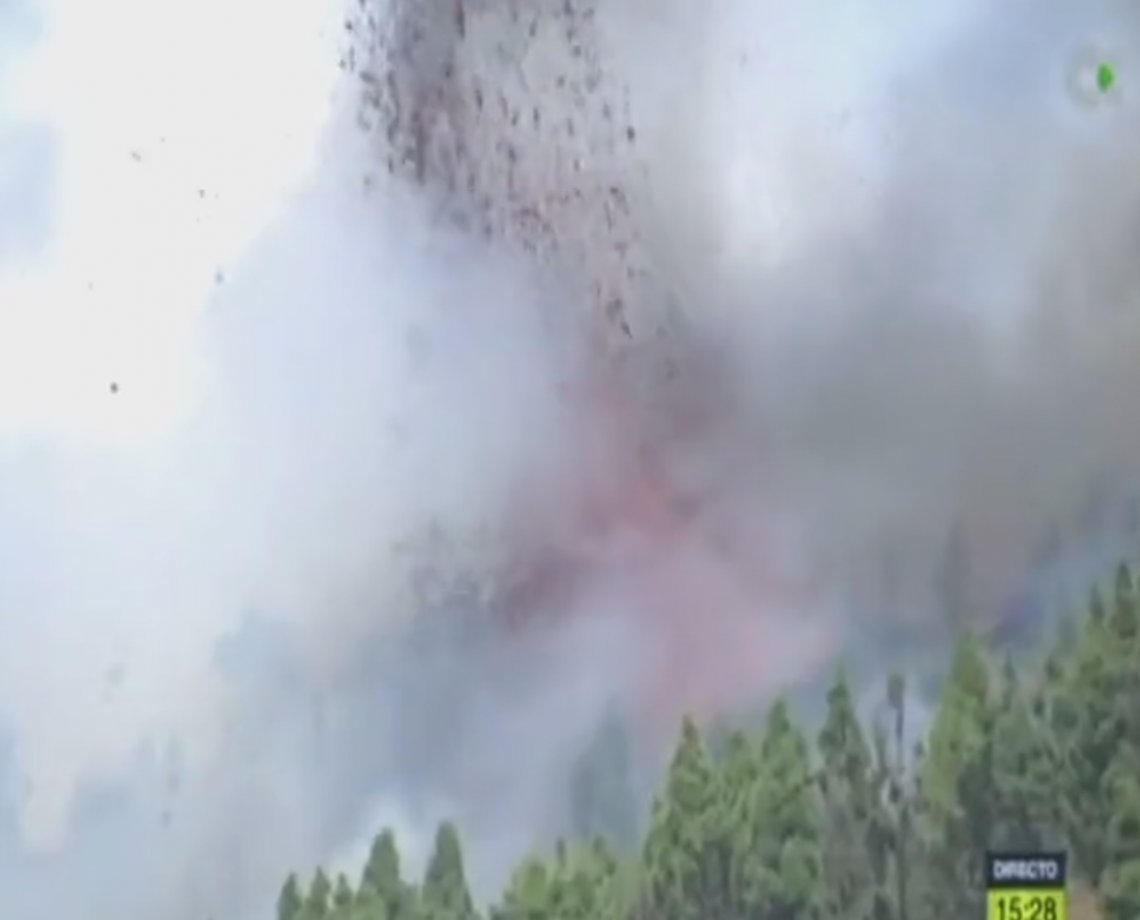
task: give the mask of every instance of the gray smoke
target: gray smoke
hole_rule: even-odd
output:
[[[345,77],[306,184],[222,273],[195,319],[196,400],[179,424],[145,444],[91,441],[17,429],[0,436],[0,715],[7,730],[0,880],[12,918],[265,916],[285,871],[325,861],[348,866],[379,825],[395,824],[415,865],[438,817],[456,816],[468,836],[476,887],[490,893],[523,849],[546,842],[565,825],[568,774],[615,703],[635,711],[662,698],[718,708],[822,678],[839,652],[865,657],[900,620],[933,622],[955,605],[987,613],[1015,596],[1090,577],[1135,537],[1120,507],[1140,473],[1135,259],[1140,133],[1135,85],[1140,18],[1126,2],[988,4],[867,2],[586,5],[394,1],[360,6],[344,54]],[[584,481],[616,479],[645,446],[684,504],[678,533],[659,544],[633,525],[582,541],[574,509]],[[581,590],[569,600],[542,593],[522,606],[549,627],[509,639],[492,619],[524,548],[546,541],[585,557]],[[604,374],[627,408],[587,419],[564,393]],[[107,394],[114,367],[98,366],[100,413],[131,403],[133,380]],[[145,283],[127,287],[144,317],[161,315],[168,302]],[[0,215],[36,186],[0,171]],[[110,249],[122,278],[143,274],[145,258]],[[1106,59],[1119,83],[1103,95],[1090,75]],[[14,142],[0,164],[44,161]],[[1064,538],[1044,557],[1037,545],[1055,521]],[[53,226],[28,212],[15,236]],[[168,103],[174,127],[194,81]],[[195,203],[197,179],[169,166]],[[247,139],[263,132],[252,115],[235,128]],[[271,47],[274,28],[249,33]]]
[[[1121,409],[1136,385],[1128,356],[1137,328],[1131,243],[1135,232],[1133,90],[1125,77],[1107,94],[1092,85],[1098,63],[1128,72],[1137,24],[1127,8],[1109,4],[992,10],[983,6],[866,9],[856,2],[792,10],[725,3],[692,15],[669,3],[637,14],[588,4],[471,5],[457,26],[454,3],[413,4],[412,31],[433,36],[427,47],[394,30],[397,89],[388,117],[416,147],[404,159],[456,190],[487,232],[547,257],[551,236],[561,241],[553,258],[596,285],[597,308],[642,306],[641,315],[614,323],[650,361],[662,360],[656,338],[682,308],[684,335],[712,348],[734,398],[726,439],[757,429],[766,442],[766,459],[840,559],[887,541],[930,554],[959,521],[982,558],[978,591],[992,601],[1052,515],[1070,520],[1093,478],[1129,479],[1134,471],[1138,428]],[[740,454],[741,445],[708,446],[703,448]],[[622,47],[622,36],[637,33],[637,47]]]

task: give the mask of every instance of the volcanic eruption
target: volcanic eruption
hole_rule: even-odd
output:
[[[423,189],[446,221],[509,250],[563,291],[551,320],[579,357],[560,390],[564,410],[561,437],[519,486],[499,525],[506,558],[488,609],[519,642],[539,641],[552,624],[567,618],[614,614],[612,598],[620,598],[620,616],[638,618],[646,654],[631,662],[643,724],[668,739],[684,710],[710,716],[772,694],[821,665],[838,648],[838,632],[809,546],[796,546],[794,507],[779,496],[780,483],[757,430],[741,429],[716,351],[686,322],[684,305],[643,230],[650,225],[651,198],[638,166],[645,134],[623,76],[605,56],[607,13],[578,0],[532,3],[398,0],[381,10],[366,3],[348,28],[356,38],[344,66],[359,73],[362,89],[361,124],[380,128],[377,142],[389,172]]]

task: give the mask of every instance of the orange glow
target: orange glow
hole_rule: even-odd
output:
[[[509,536],[517,549],[499,608],[512,627],[521,632],[541,627],[552,619],[590,612],[587,593],[599,577],[619,579],[627,612],[653,619],[632,665],[642,729],[654,740],[670,738],[683,712],[704,718],[744,705],[783,688],[805,668],[818,666],[830,651],[830,635],[809,615],[820,607],[818,581],[774,563],[768,542],[781,519],[749,521],[747,535],[732,520],[739,517],[687,496],[669,474],[669,453],[677,444],[649,443],[634,399],[612,383],[577,402],[575,416],[584,456],[601,457],[601,461],[566,464],[558,473],[530,483]]]

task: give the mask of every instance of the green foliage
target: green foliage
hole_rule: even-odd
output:
[[[394,834],[390,829],[384,829],[374,840],[362,874],[361,889],[381,904],[380,913],[383,920],[416,920],[418,913],[417,894],[412,886],[405,883],[401,875],[399,854]]]
[[[356,892],[350,913],[351,920],[390,920],[388,911],[385,902],[377,890],[369,884],[364,884]]]
[[[277,920],[298,920],[302,908],[303,898],[298,880],[295,873],[291,873],[283,886],[277,902]]]
[[[346,877],[342,874],[338,874],[333,889],[331,897],[331,910],[325,915],[330,920],[353,920],[353,910],[355,895]]]
[[[350,907],[354,899],[354,895],[347,879],[343,874],[338,874],[334,888],[333,895],[333,906],[337,909],[344,909]]]
[[[323,869],[318,869],[315,874],[298,916],[299,920],[324,920],[331,911],[331,884]]]
[[[427,868],[421,892],[421,916],[430,920],[472,920],[476,916],[467,884],[458,832],[451,822],[445,822],[438,828],[434,849]]]
[[[1062,822],[1080,870],[1095,886],[1109,867],[1112,857],[1105,831],[1113,818],[1115,801],[1111,785],[1112,767],[1126,745],[1140,745],[1140,636],[1136,590],[1132,573],[1123,565],[1117,572],[1110,606],[1106,607],[1098,590],[1089,603],[1089,614],[1055,684],[1053,692],[1052,726],[1059,775],[1058,792]]]
[[[885,773],[876,770],[871,748],[857,715],[846,675],[840,672],[827,694],[827,713],[818,740],[821,761],[818,778],[821,794],[821,828],[823,835],[820,856],[822,864],[821,906],[825,918],[871,918],[876,901],[887,897],[885,890],[889,842],[888,818],[883,800]]]
[[[1034,713],[1031,697],[1023,689],[1012,661],[1007,659],[1003,670],[1000,696],[995,706],[992,733],[992,809],[996,825],[991,838],[991,845],[996,848],[1027,851],[1057,848],[1063,844],[1056,807],[1056,758],[1041,717]]]
[[[644,908],[653,914],[683,920],[710,920],[729,916],[725,895],[730,868],[722,786],[718,773],[694,721],[687,716],[683,722],[680,742],[669,768],[663,795],[654,804],[644,853],[646,887]]]
[[[522,864],[511,879],[500,907],[492,911],[492,920],[546,920],[555,916],[552,880],[545,864],[537,858],[531,858]]]
[[[914,752],[906,750],[907,693],[898,676],[888,681],[883,722],[862,725],[847,676],[835,675],[814,749],[784,701],[773,704],[761,729],[728,733],[712,754],[696,722],[686,717],[639,850],[629,848],[634,829],[627,743],[618,724],[605,726],[594,749],[573,772],[571,795],[578,820],[575,837],[546,860],[534,855],[522,862],[487,917],[491,920],[922,920],[981,915],[981,856],[987,848],[1068,848],[1082,890],[1091,889],[1100,906],[1097,920],[1136,920],[1140,915],[1140,596],[1132,571],[1121,567],[1108,591],[1095,591],[1082,616],[1036,667],[1007,657],[999,662],[975,635],[961,635],[924,744]],[[292,874],[280,890],[277,920],[477,920],[458,831],[449,823],[440,825],[421,887],[403,881],[395,836],[388,830],[376,836],[357,888],[340,875],[334,886],[320,869],[306,890]]]
[[[818,916],[819,889],[821,880],[820,811],[807,740],[793,720],[784,700],[772,706],[758,749],[759,773],[734,823],[738,825],[733,852],[739,916],[783,920],[799,920]]]

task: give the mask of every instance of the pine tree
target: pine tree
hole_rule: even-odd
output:
[[[1033,712],[1027,691],[1023,687],[1012,660],[1008,656],[1003,667],[1001,692],[994,716],[991,744],[994,798],[992,804],[995,822],[991,845],[997,848],[1030,851],[1061,848],[1064,842],[1055,805],[1057,789],[1053,750],[1045,734],[1045,725]]]
[[[382,892],[396,888],[401,879],[399,856],[394,834],[390,829],[384,829],[373,841],[362,877],[362,883],[369,885],[377,892]]]
[[[888,757],[885,743],[877,745],[876,776],[876,790],[886,790],[887,814],[881,809],[874,811],[868,841],[875,877],[875,892],[872,911],[873,920],[910,920],[912,899],[911,887],[912,865],[925,855],[920,838],[914,832],[916,810],[920,803],[916,781],[916,771],[921,763],[922,745],[912,752],[908,749],[906,684],[902,674],[895,672],[888,677],[886,694],[893,744],[892,756]],[[889,876],[888,855],[893,855],[893,893],[888,893]]]
[[[621,918],[624,906],[618,883],[617,861],[603,839],[599,837],[587,845],[570,848],[563,846],[559,847],[554,869],[549,878],[549,896],[552,914],[561,920],[617,920]]]
[[[333,888],[332,899],[332,908],[329,915],[332,920],[350,920],[355,897],[347,878],[342,874],[338,874]]]
[[[1107,625],[1115,644],[1116,656],[1115,675],[1116,710],[1128,743],[1140,746],[1140,598],[1133,572],[1126,566],[1121,564],[1116,574],[1113,609]]]
[[[522,863],[511,878],[500,905],[491,911],[491,920],[562,920],[553,902],[550,874],[542,861],[532,857]]]
[[[413,887],[405,883],[401,875],[399,854],[394,833],[389,829],[384,829],[374,840],[362,875],[361,888],[375,892],[382,903],[386,920],[412,920],[416,915],[416,894]]]
[[[1125,652],[1131,650],[1140,636],[1140,603],[1137,598],[1136,586],[1132,571],[1126,564],[1121,564],[1117,570],[1114,585],[1113,609],[1107,623],[1113,635],[1121,644]]]
[[[866,829],[866,855],[869,867],[869,890],[862,898],[866,916],[878,920],[906,919],[907,915],[904,905],[909,903],[908,891],[909,879],[907,864],[916,847],[909,827],[912,802],[901,794],[903,787],[891,749],[889,734],[884,725],[877,722],[872,726],[871,747],[871,785],[875,792],[875,804],[870,811]],[[839,916],[845,916],[840,907]]]
[[[747,852],[735,847],[737,890],[741,911],[738,916],[782,920],[808,920],[819,916],[822,861],[817,777],[813,772],[807,740],[793,721],[786,702],[781,700],[771,707],[759,748],[760,776],[744,816],[752,836]]]
[[[672,920],[715,920],[729,917],[724,899],[728,871],[721,788],[719,778],[695,723],[687,716],[683,722],[680,741],[669,768],[663,794],[654,804],[644,855],[646,888],[644,909],[652,916],[668,917]]]
[[[1097,886],[1107,865],[1108,855],[1104,831],[1111,819],[1111,807],[1104,782],[1119,745],[1124,728],[1118,708],[1116,664],[1120,651],[1109,627],[1109,615],[1098,591],[1094,591],[1089,606],[1089,613],[1079,635],[1076,646],[1064,663],[1062,680],[1052,699],[1051,720],[1058,771],[1058,801],[1061,819],[1077,872],[1091,884]]]
[[[819,775],[822,801],[824,839],[822,853],[824,879],[822,903],[824,917],[854,920],[869,917],[875,893],[875,875],[871,861],[882,847],[874,832],[882,821],[881,789],[877,787],[872,772],[871,751],[858,719],[846,675],[840,671],[827,694],[827,714],[817,742],[821,760]]]
[[[364,883],[357,889],[350,913],[351,920],[390,920],[386,905],[379,893],[370,884]]]
[[[466,879],[460,841],[457,829],[451,822],[444,822],[438,828],[433,852],[428,865],[421,891],[421,900],[424,916],[430,920],[471,920],[476,916]]]
[[[1133,919],[1140,916],[1140,749],[1123,741],[1110,768],[1106,781],[1112,817],[1106,831],[1106,865],[1102,881],[1106,917],[1115,920]]]
[[[327,917],[331,910],[330,898],[332,889],[328,878],[323,869],[318,868],[305,898],[301,912],[301,917],[305,920],[322,920]]]
[[[296,873],[291,873],[282,887],[277,903],[277,920],[298,920],[303,906],[303,897]]]
[[[721,813],[724,856],[728,869],[723,897],[728,915],[743,914],[748,883],[749,855],[754,845],[756,836],[755,813],[759,787],[763,780],[763,764],[758,740],[740,729],[730,733],[724,746],[721,791]]]
[[[989,664],[978,640],[967,633],[959,640],[949,678],[930,733],[921,776],[923,795],[923,830],[926,838],[924,869],[926,910],[933,916],[971,916],[981,912],[981,862],[974,854],[984,853],[993,837],[992,729],[994,713],[990,693]]]

